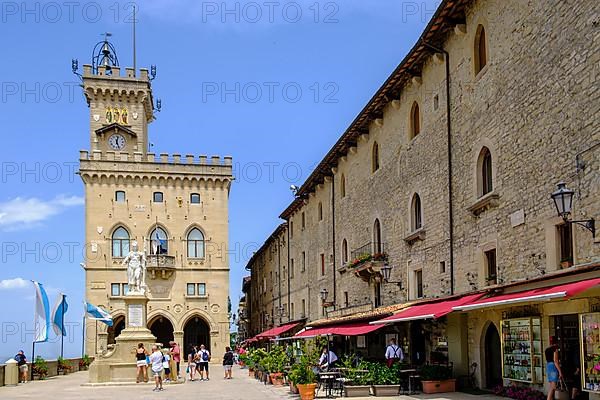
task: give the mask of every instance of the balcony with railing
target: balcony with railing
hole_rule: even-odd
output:
[[[162,279],[168,279],[172,276],[176,269],[175,262],[175,256],[172,256],[164,254],[152,254],[147,256],[147,269],[151,279],[161,278]]]
[[[351,260],[339,270],[341,272],[352,271],[357,276],[366,282],[368,282],[377,277],[381,277],[381,268],[387,261],[388,256],[385,250],[385,243],[377,242],[370,242],[356,249],[351,252]]]

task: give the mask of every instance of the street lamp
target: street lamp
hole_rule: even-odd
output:
[[[402,288],[402,281],[395,281],[393,282],[389,280],[391,276],[392,266],[386,263],[381,267],[381,271],[383,279],[385,283],[397,284],[399,288]]]
[[[575,192],[572,190],[567,188],[565,182],[559,182],[557,186],[557,190],[551,194],[551,197],[554,202],[558,215],[567,223],[572,224],[574,223],[583,227],[589,230],[595,239],[595,221],[593,218],[585,220],[569,220],[569,217],[572,211],[572,203]]]
[[[326,288],[322,288],[320,292],[320,296],[323,303],[325,302],[328,296],[328,290]]]

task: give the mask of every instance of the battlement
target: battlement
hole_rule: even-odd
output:
[[[117,66],[111,66],[111,73],[107,75],[107,70],[106,66],[98,66],[98,72],[94,74],[93,70],[92,65],[86,63],[83,67],[83,78],[103,78],[110,79],[121,80],[144,81],[149,82],[149,76],[148,69],[144,68],[139,68],[139,74],[140,75],[136,76],[136,72],[134,68],[130,67],[126,67],[124,70],[124,74],[122,75],[121,67]]]
[[[86,150],[81,150],[79,160],[82,161],[102,161],[121,162],[150,163],[159,164],[182,165],[213,166],[232,166],[232,156],[227,156],[221,157],[217,155],[209,157],[206,155],[188,155],[161,153],[158,156],[154,153],[148,153],[136,152],[132,153],[108,151],[94,151],[90,152]]]

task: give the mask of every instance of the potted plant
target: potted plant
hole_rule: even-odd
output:
[[[57,374],[59,375],[62,373],[64,375],[68,374],[71,371],[72,367],[69,362],[62,357],[58,357],[57,360]]]
[[[452,370],[450,366],[434,365],[426,365],[421,368],[420,374],[422,380],[423,392],[427,394],[434,393],[452,392],[456,391],[455,379],[452,379]]]
[[[37,376],[39,380],[43,380],[48,374],[48,367],[46,362],[41,356],[37,356],[34,362],[32,367],[33,369],[33,373],[34,377]]]
[[[351,355],[345,358],[340,362],[346,372],[343,379],[343,385],[345,397],[368,397],[370,394],[372,377],[369,369],[369,363],[365,361],[361,361],[355,366],[355,355]],[[369,371],[365,373],[364,371]]]
[[[292,366],[289,375],[290,380],[295,384],[298,389],[301,400],[314,400],[315,396],[316,383],[317,379],[315,372],[313,370],[313,366],[317,364],[318,360],[318,355],[317,351],[318,347],[309,352],[304,344],[302,353],[300,356]]]
[[[283,373],[286,362],[287,356],[283,347],[281,346],[274,346],[269,353],[267,360],[267,369],[269,373],[269,378],[272,384],[276,386],[283,386],[284,382],[284,377]]]
[[[84,354],[82,358],[79,361],[79,370],[82,371],[87,370],[92,360],[87,354]]]
[[[388,367],[386,364],[380,363],[371,363],[373,384],[373,392],[375,396],[381,397],[398,395],[400,382],[400,363],[395,363],[392,367]]]

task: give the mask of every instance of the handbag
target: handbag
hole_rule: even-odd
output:
[[[570,394],[567,386],[563,379],[561,378],[558,383],[558,385],[554,395],[555,400],[570,400]]]

